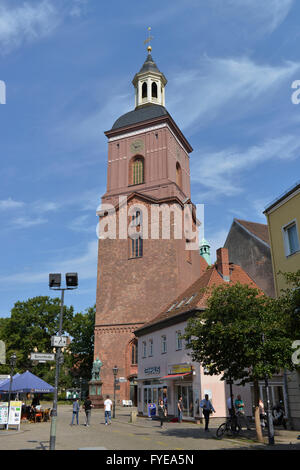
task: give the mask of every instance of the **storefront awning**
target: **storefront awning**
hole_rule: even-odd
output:
[[[179,374],[172,374],[162,377],[162,379],[174,379],[182,377],[182,378],[188,376],[192,374],[192,371],[190,372]]]

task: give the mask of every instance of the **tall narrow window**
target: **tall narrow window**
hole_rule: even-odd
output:
[[[134,365],[138,363],[138,354],[137,343],[133,343],[131,349],[131,364]]]
[[[182,185],[182,173],[180,164],[177,161],[176,166],[176,183],[181,189]]]
[[[144,159],[139,157],[134,160],[132,164],[132,185],[141,184],[144,182]]]
[[[157,85],[154,81],[152,84],[152,96],[153,98],[157,98]]]
[[[298,251],[299,251],[300,247],[298,234],[296,222],[292,222],[287,226],[284,227],[283,232],[284,236],[285,252],[286,256],[292,255]]]
[[[149,357],[152,357],[153,355],[153,341],[151,338],[149,341]]]
[[[140,237],[139,237],[131,240],[131,257],[134,258],[142,257],[143,255],[143,239]]]
[[[182,344],[181,331],[176,331],[176,350],[181,350],[182,348]]]
[[[167,339],[166,335],[163,335],[161,338],[161,350],[162,354],[165,354],[167,351]]]
[[[147,98],[148,94],[148,89],[147,84],[145,81],[142,86],[142,98]]]

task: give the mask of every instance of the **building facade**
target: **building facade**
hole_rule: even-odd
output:
[[[118,366],[118,376],[125,378],[117,392],[117,401],[132,399],[137,403],[137,341],[133,332],[151,319],[198,278],[205,262],[200,256],[199,250],[189,249],[190,238],[184,236],[179,238],[175,235],[176,215],[181,216],[181,222],[186,215],[185,208],[188,204],[193,230],[197,227],[195,207],[191,204],[189,155],[192,148],[165,107],[165,88],[167,81],[153,60],[149,46],[146,61],[133,80],[135,91],[135,109],[118,118],[110,130],[104,133],[108,139],[107,189],[102,198],[102,205],[98,212],[100,230],[98,250],[98,266],[94,356],[100,358],[103,364],[101,371],[102,393],[113,395],[113,367]],[[169,236],[165,236],[161,212],[167,213],[170,231]],[[154,210],[158,212],[158,218],[152,217]]]
[[[226,417],[228,413],[226,402],[230,395],[229,386],[221,380],[221,376],[209,376],[200,364],[191,360],[191,356],[184,339],[181,339],[187,325],[188,319],[205,309],[206,297],[202,288],[237,282],[259,288],[240,266],[228,263],[228,249],[222,248],[217,251],[217,265],[208,268],[204,274],[152,321],[139,328],[135,333],[138,338],[138,349],[139,353],[138,366],[138,410],[141,415],[147,416],[149,402],[157,405],[159,399],[166,397],[168,405],[168,415],[177,417],[177,404],[179,397],[183,396],[183,419],[196,421],[203,417],[199,404],[204,395],[208,394],[216,411],[212,418]],[[245,411],[248,416],[253,416],[254,393],[252,385],[238,386],[233,384],[232,389],[235,396],[241,395],[245,404]],[[272,404],[277,404],[281,399],[284,403],[283,376],[279,375],[273,377],[270,381],[270,396]],[[262,381],[259,385],[262,399],[266,401],[265,385]]]
[[[247,273],[263,291],[267,295],[271,297],[275,297],[274,281],[268,227],[266,224],[257,223],[238,219],[234,219],[225,242],[224,247],[228,249],[230,261],[242,267]]]
[[[271,247],[273,269],[275,284],[276,296],[280,296],[281,290],[287,287],[284,277],[279,273],[292,272],[297,272],[300,268],[300,183],[298,182],[284,194],[278,198],[267,207],[264,212],[266,216],[268,224]],[[286,383],[289,406],[289,413],[292,426],[300,430],[300,369],[293,372],[286,371]],[[295,338],[295,340],[299,340],[300,338]]]

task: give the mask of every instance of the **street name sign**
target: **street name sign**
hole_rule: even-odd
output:
[[[43,361],[41,362],[50,361],[54,361],[55,359],[55,354],[51,354],[37,353],[31,353],[31,360],[38,361]]]

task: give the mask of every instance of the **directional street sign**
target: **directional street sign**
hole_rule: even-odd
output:
[[[55,354],[51,354],[37,353],[31,353],[31,360],[44,362],[47,361],[54,361],[55,359]]]

